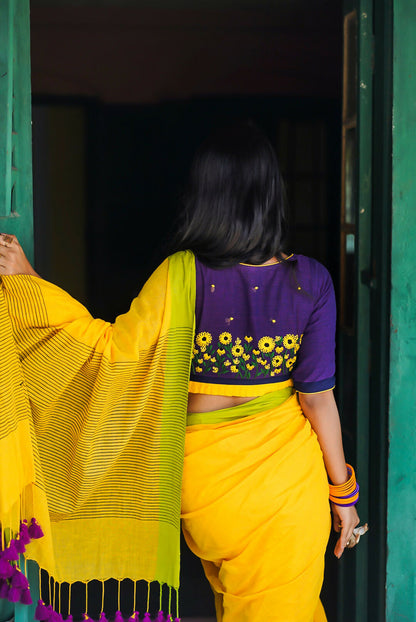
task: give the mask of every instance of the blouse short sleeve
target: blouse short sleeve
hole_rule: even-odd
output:
[[[314,301],[312,310],[303,333],[297,357],[297,361],[292,376],[295,389],[301,393],[317,393],[332,389],[335,384],[335,342],[336,320],[336,304],[333,283],[328,271],[319,262],[314,262],[314,276],[315,284],[313,295]],[[312,295],[305,292],[305,296]]]

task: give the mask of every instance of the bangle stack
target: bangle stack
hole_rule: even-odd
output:
[[[359,497],[359,486],[356,480],[354,469],[351,465],[347,464],[347,470],[349,478],[344,484],[338,485],[333,485],[329,484],[329,500],[336,505],[347,507],[355,505],[358,501]]]

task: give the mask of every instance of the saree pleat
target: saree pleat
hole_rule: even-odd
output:
[[[209,414],[220,419],[217,423],[188,425],[186,434],[182,502],[182,525],[186,541],[193,552],[201,558],[205,572],[215,594],[218,622],[259,622],[266,619],[278,622],[324,622],[326,618],[319,597],[323,577],[324,555],[330,528],[330,513],[328,499],[328,482],[318,441],[299,405],[295,394],[282,403],[277,391],[223,412],[225,421],[221,422],[221,410]],[[235,419],[229,419],[230,410],[235,410]]]

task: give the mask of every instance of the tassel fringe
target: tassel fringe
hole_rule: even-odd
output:
[[[19,567],[20,555],[26,552],[26,547],[33,540],[43,537],[43,532],[37,520],[33,517],[29,526],[26,519],[20,523],[19,533],[9,541],[0,553],[0,598],[6,599],[10,602],[31,605],[32,601],[28,579]],[[124,617],[120,610],[115,611],[114,622],[182,622],[178,616],[174,618],[171,613],[166,614],[160,609],[153,617],[148,610],[141,616],[138,610],[129,617]],[[37,622],[73,622],[73,618],[69,611],[65,619],[61,613],[57,612],[51,604],[46,605],[41,598],[37,604],[34,617]],[[103,610],[97,618],[97,622],[109,622],[109,618]],[[84,622],[94,622],[94,618],[89,617],[88,613],[83,613]],[[150,585],[148,583],[148,592],[147,605],[149,608]],[[5,544],[5,534],[1,532],[1,542]],[[169,610],[171,606],[171,589],[169,589]]]

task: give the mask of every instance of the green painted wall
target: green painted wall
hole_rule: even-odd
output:
[[[416,149],[416,3],[412,0],[394,0],[393,50],[393,132],[392,249],[391,266],[392,270],[391,313],[390,403],[389,438],[390,442],[388,488],[387,622],[414,622],[416,618],[416,383],[416,282],[415,278],[416,212],[416,178],[415,171]]]

